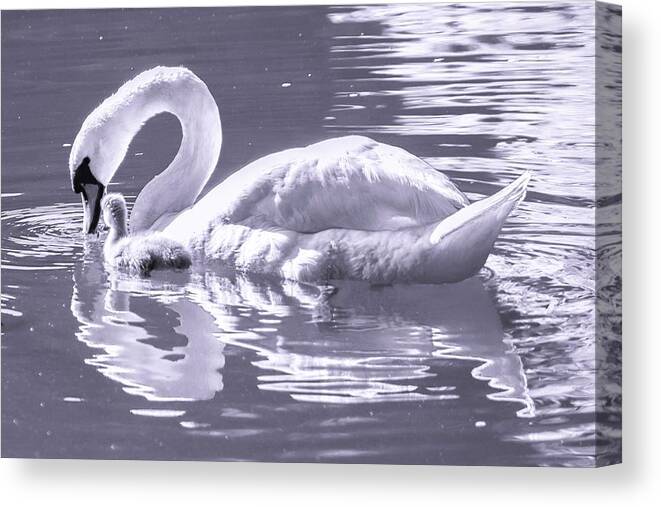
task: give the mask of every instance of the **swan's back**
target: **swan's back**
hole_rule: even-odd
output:
[[[173,222],[173,230],[195,228],[196,223],[212,229],[218,223],[237,223],[259,216],[267,217],[273,225],[285,230],[303,233],[313,233],[334,228],[368,231],[394,230],[437,222],[469,204],[468,199],[448,178],[417,157],[400,148],[380,143],[362,136],[346,136],[276,153],[260,158],[229,177],[205,196],[179,223]]]
[[[277,224],[290,230],[309,233],[334,228],[372,231],[393,230],[436,222],[469,204],[468,200],[447,177],[417,157],[398,147],[380,143],[362,136],[348,136],[320,142],[305,148],[300,156],[289,163],[274,193],[274,198],[266,201],[263,206],[265,215],[272,216]]]

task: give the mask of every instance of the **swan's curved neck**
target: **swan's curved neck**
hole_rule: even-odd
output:
[[[214,99],[206,86],[197,76],[187,69],[159,67],[143,73],[124,85],[110,98],[114,103],[112,118],[108,119],[118,136],[123,158],[130,142],[147,120],[160,113],[167,112],[176,116],[180,121],[182,130],[182,142],[176,155],[168,167],[149,182],[138,195],[133,207],[130,224],[132,233],[152,228],[161,228],[167,225],[169,215],[173,217],[179,212],[191,206],[196,200],[215,168],[219,157],[222,138],[221,124],[218,109]]]

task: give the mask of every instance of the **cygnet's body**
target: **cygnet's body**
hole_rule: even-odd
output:
[[[147,275],[154,269],[185,269],[191,266],[192,262],[190,253],[183,245],[159,233],[143,234],[131,237],[128,233],[128,217],[126,204],[122,195],[117,193],[110,193],[103,198],[102,207],[104,220],[110,229],[103,249],[106,262],[118,268],[127,270],[132,273]]]

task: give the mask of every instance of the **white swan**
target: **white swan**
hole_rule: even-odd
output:
[[[128,217],[126,203],[123,196],[117,193],[109,193],[104,196],[101,202],[104,221],[110,229],[105,241],[103,250],[105,261],[113,267],[128,270],[129,272],[146,276],[154,269],[186,269],[192,265],[191,255],[184,246],[170,238],[166,237],[161,233],[141,233],[134,235],[128,235]]]
[[[403,149],[358,136],[342,137],[265,156],[231,175],[196,203],[197,198],[217,165],[221,144],[221,124],[217,104],[205,84],[186,68],[157,67],[139,74],[102,103],[85,120],[72,146],[69,163],[74,192],[81,193],[85,212],[85,231],[96,231],[102,194],[125,156],[129,143],[144,123],[156,114],[169,111],[181,121],[183,139],[177,155],[166,169],[143,187],[132,209],[132,232],[157,231],[184,243],[208,259],[218,259],[241,270],[265,273],[302,281],[336,278],[359,279],[377,283],[408,282],[439,283],[459,281],[475,274],[485,262],[504,221],[524,196],[529,177],[526,173],[494,195],[471,204],[447,177]]]

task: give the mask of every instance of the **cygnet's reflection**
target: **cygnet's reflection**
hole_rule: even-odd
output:
[[[520,416],[534,413],[520,359],[508,343],[493,302],[478,278],[446,286],[401,285],[375,288],[360,282],[339,282],[330,287],[260,279],[218,269],[194,272],[191,276],[164,272],[159,279],[135,279],[115,273],[106,274],[94,251],[90,251],[75,273],[71,310],[80,323],[78,338],[97,351],[87,362],[97,367],[102,374],[124,385],[125,391],[152,400],[207,400],[223,389],[224,347],[231,346],[255,353],[251,363],[263,372],[254,380],[259,389],[286,393],[298,401],[334,403],[458,399],[462,394],[442,367],[449,362],[466,365],[464,372],[491,385],[489,398],[513,400],[523,404]]]
[[[185,297],[185,284],[169,284],[148,279],[132,279],[117,273],[107,275],[98,258],[85,260],[75,271],[71,311],[79,322],[78,339],[94,349],[95,353],[86,362],[94,366],[104,375],[122,384],[127,393],[139,395],[153,401],[185,401],[210,399],[223,388],[221,369],[224,365],[223,344],[216,336],[217,330],[210,315]]]

